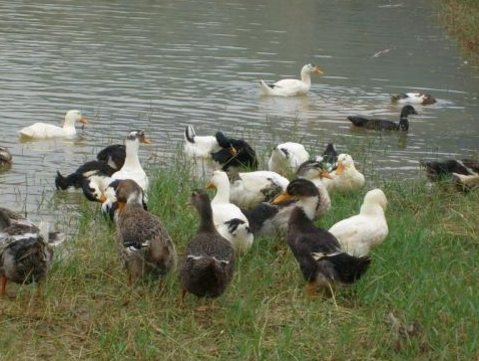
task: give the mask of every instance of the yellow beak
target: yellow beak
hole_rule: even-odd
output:
[[[323,75],[325,73],[318,67],[316,67],[314,73],[319,75]]]
[[[85,124],[87,124],[88,123],[86,117],[85,119],[84,117],[80,119],[79,122]]]
[[[151,144],[151,140],[148,138],[143,138],[142,141],[142,143],[149,144]]]
[[[216,188],[214,184],[211,182],[210,182],[206,185],[205,189],[212,189]]]
[[[336,175],[341,175],[344,171],[344,166],[342,161],[339,161],[338,164],[338,166],[336,170]]]
[[[107,199],[104,194],[101,194],[99,201],[102,203],[104,203],[108,200]]]
[[[291,199],[292,197],[289,193],[285,192],[275,198],[272,203],[274,204],[278,204],[283,203]]]
[[[320,174],[320,178],[324,178],[333,179],[333,177],[326,171],[322,171]]]

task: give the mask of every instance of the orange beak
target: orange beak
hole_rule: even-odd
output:
[[[104,194],[101,194],[99,201],[102,203],[104,203],[108,200],[107,199]]]
[[[342,161],[339,161],[338,164],[338,166],[336,170],[336,175],[341,175],[344,171],[344,166]]]
[[[206,185],[205,189],[212,189],[216,188],[214,184],[211,182],[210,182]]]
[[[230,148],[230,153],[232,156],[236,156],[238,153],[238,152],[232,145]]]
[[[326,171],[322,171],[319,176],[320,178],[324,178],[333,179],[333,177]]]
[[[151,144],[151,140],[148,138],[143,138],[142,141],[142,143],[149,144]]]
[[[84,118],[82,118],[78,121],[83,124],[87,124],[88,123],[86,118],[82,117]]]
[[[283,203],[291,199],[292,197],[289,193],[285,192],[275,198],[272,202],[274,204],[278,204]]]
[[[316,67],[314,73],[319,75],[323,75],[325,73],[318,67]]]

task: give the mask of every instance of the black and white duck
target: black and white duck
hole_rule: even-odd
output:
[[[399,104],[412,104],[429,105],[433,104],[437,102],[433,96],[428,93],[414,92],[409,92],[391,96],[391,102]]]
[[[180,281],[182,288],[182,301],[187,293],[191,293],[198,297],[218,297],[223,293],[231,281],[233,276],[235,261],[235,253],[233,248],[229,242],[219,234],[215,227],[213,220],[213,214],[209,197],[205,191],[201,190],[195,190],[190,197],[189,203],[195,206],[198,212],[200,220],[199,229],[188,245],[184,254],[180,271]]]
[[[258,167],[258,162],[256,153],[250,145],[244,140],[229,138],[223,132],[218,131],[215,136],[218,143],[221,149],[216,152],[212,153],[212,157],[215,162],[221,165],[222,170],[225,171],[232,169],[238,169],[245,168],[249,170],[256,170]]]
[[[461,175],[470,176],[479,173],[479,161],[472,159],[464,159],[460,160],[450,159],[439,161],[429,161],[421,160],[420,163],[425,169],[427,178],[432,181],[436,181],[445,178],[451,177],[453,173]]]
[[[319,155],[315,157],[316,161],[321,163],[322,168],[330,172],[333,170],[336,163],[338,159],[338,155],[339,155],[336,150],[333,143],[329,142],[331,143],[328,143],[322,155]]]
[[[97,160],[103,162],[107,164],[111,167],[117,170],[121,169],[124,164],[126,156],[126,146],[122,144],[115,144],[108,146],[100,151],[97,155]]]
[[[72,173],[65,177],[58,170],[55,179],[55,185],[58,190],[65,190],[70,187],[79,188],[84,188],[82,187],[89,182],[85,183],[88,179],[94,176],[98,177],[102,177],[109,178],[116,172],[116,169],[105,163],[101,161],[89,161],[80,166],[76,171]]]
[[[369,267],[371,260],[369,257],[354,257],[343,251],[336,237],[326,230],[316,227],[310,218],[301,207],[295,207],[292,212],[288,224],[288,231],[287,242],[297,261],[304,278],[307,282],[307,297],[312,298],[316,287],[323,287],[330,290],[332,285],[337,284],[350,284],[361,278],[364,273]]]
[[[133,180],[127,179],[119,182],[116,192],[118,202],[119,214],[117,224],[117,233],[116,238],[118,245],[120,258],[128,272],[130,285],[137,279],[147,275],[157,276],[155,277],[163,276],[176,267],[177,255],[175,247],[160,219],[156,216],[143,209],[143,189]]]
[[[377,119],[368,118],[360,116],[348,116],[347,119],[352,122],[353,125],[359,127],[363,127],[367,129],[382,130],[395,130],[408,131],[409,127],[409,121],[408,116],[412,114],[416,115],[418,114],[412,105],[407,105],[402,108],[400,116],[400,122],[398,123],[389,120]]]

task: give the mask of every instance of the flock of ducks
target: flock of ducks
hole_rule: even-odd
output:
[[[256,237],[262,235],[279,235],[286,240],[307,283],[307,295],[310,299],[318,287],[331,291],[335,284],[351,284],[362,277],[371,263],[370,250],[385,240],[389,232],[386,219],[387,197],[380,188],[368,191],[358,214],[339,221],[328,230],[317,227],[314,222],[323,217],[332,208],[330,192],[345,194],[355,192],[365,187],[365,177],[356,168],[352,155],[337,153],[331,142],[321,155],[312,156],[302,144],[291,142],[280,143],[274,148],[267,163],[268,170],[258,170],[259,162],[255,151],[245,140],[231,138],[219,131],[214,135],[198,136],[191,125],[184,129],[184,155],[193,166],[193,177],[209,176],[208,188],[217,189],[213,199],[202,189],[192,191],[189,202],[198,211],[199,225],[196,235],[191,239],[179,262],[175,244],[159,217],[148,211],[147,200],[149,181],[138,156],[139,146],[151,143],[142,130],[132,131],[127,134],[123,144],[110,145],[99,152],[96,159],[87,162],[65,177],[59,170],[54,180],[57,190],[80,189],[89,201],[101,203],[101,210],[116,223],[116,240],[119,257],[127,272],[130,285],[142,277],[162,277],[178,267],[183,301],[188,293],[201,297],[219,297],[225,290],[233,278],[236,258],[250,250]],[[20,215],[0,207],[0,272],[1,294],[5,296],[7,281],[23,284],[36,281],[40,293],[42,280],[46,277],[52,261],[54,248],[65,239],[63,234],[49,231],[48,224],[35,225]],[[423,162],[429,178],[434,179],[449,173],[468,186],[478,185],[479,162],[469,160],[448,162]],[[62,128],[40,122],[20,130],[19,135],[33,139],[43,139],[75,136],[75,123],[88,123],[79,110],[72,110],[67,113]],[[301,80],[285,79],[270,85],[261,80],[263,94],[274,96],[293,96],[307,93],[311,85],[311,73],[322,74],[322,69],[312,64],[302,67]],[[417,113],[411,105],[404,105],[399,124],[390,121],[355,117],[348,118],[354,125],[377,130],[409,130],[408,116]],[[408,93],[391,98],[398,103],[431,104],[436,101],[428,94]],[[0,148],[0,162],[11,162],[11,156],[5,148]]]

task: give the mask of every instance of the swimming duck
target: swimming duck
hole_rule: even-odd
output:
[[[69,187],[73,187],[77,189],[82,187],[87,179],[93,176],[110,178],[116,171],[115,169],[111,167],[107,164],[103,162],[97,161],[89,161],[80,166],[75,172],[65,177],[58,170],[55,179],[55,183],[56,189],[61,190],[65,190],[69,188]]]
[[[407,105],[402,108],[400,118],[399,124],[392,121],[379,119],[375,119],[367,118],[359,116],[350,116],[346,118],[352,122],[354,126],[377,130],[395,130],[408,131],[409,127],[409,123],[408,116],[411,114],[417,115],[418,114],[412,105]]]
[[[213,214],[208,194],[202,190],[195,190],[190,197],[190,203],[196,207],[200,218],[200,224],[197,233],[189,243],[184,254],[180,272],[180,282],[182,286],[182,301],[188,292],[193,294],[198,297],[218,297],[223,293],[231,281],[233,276],[235,261],[235,251],[229,242],[218,233],[213,222]]]
[[[309,218],[314,219],[316,214],[317,209],[321,206],[319,202],[320,196],[318,188],[310,181],[305,179],[294,179],[288,186],[285,192],[276,197],[272,203],[262,203],[256,207],[248,210],[242,210],[248,219],[252,232],[256,235],[260,234],[265,235],[270,235],[287,230],[288,221],[292,211],[296,206],[301,205]]]
[[[427,161],[421,160],[420,163],[426,170],[426,175],[430,181],[435,181],[440,180],[444,178],[450,177],[454,173],[461,175],[470,176],[479,173],[479,161],[471,159],[456,160],[452,159],[440,161]]]
[[[133,179],[145,192],[148,187],[148,178],[142,167],[141,167],[138,155],[139,144],[141,143],[150,144],[150,139],[146,138],[145,133],[141,130],[136,131],[131,131],[125,139],[125,143],[126,155],[123,167],[112,175],[111,179]]]
[[[331,175],[324,169],[322,163],[315,160],[308,160],[300,165],[296,173],[296,179],[304,178],[310,181],[318,188],[319,194],[319,203],[316,210],[314,219],[320,219],[330,210],[331,206],[331,200],[326,186],[323,180],[326,179],[333,179]]]
[[[50,268],[52,262],[54,245],[62,242],[65,236],[60,233],[48,233],[48,223],[43,223],[38,227],[26,219],[4,208],[0,208],[0,279],[1,287],[0,296],[5,296],[7,282],[10,281],[20,284],[28,284],[36,281],[38,288],[37,296],[41,296],[41,283],[46,276]]]
[[[320,74],[318,75],[324,74],[322,70],[317,66],[313,64],[308,64],[303,66],[301,70],[301,80],[295,79],[284,79],[277,82],[273,84],[268,84],[261,80],[260,81],[261,88],[263,95],[276,96],[282,96],[287,97],[291,96],[304,95],[308,93],[311,87],[311,73]]]
[[[280,174],[284,174],[290,172],[296,172],[297,168],[303,163],[308,160],[310,156],[303,145],[298,143],[289,142],[280,144],[275,147],[268,161],[268,168],[269,170]]]
[[[401,104],[413,104],[430,105],[436,103],[436,99],[427,93],[413,92],[409,92],[391,96],[391,102]]]
[[[363,174],[358,171],[355,167],[354,162],[351,156],[347,154],[340,154],[338,157],[337,168],[335,172],[331,173],[333,179],[322,178],[329,192],[333,191],[341,193],[346,193],[350,192],[355,191],[364,187],[365,182],[365,178]]]
[[[245,141],[226,137],[222,132],[217,132],[215,136],[218,144],[222,149],[212,153],[213,160],[221,165],[224,172],[233,168],[247,168],[250,170],[256,170],[258,166],[258,162],[256,154],[252,147]]]
[[[11,164],[12,160],[12,156],[8,149],[4,147],[0,147],[0,166]]]
[[[120,258],[128,272],[130,285],[137,279],[146,275],[163,276],[176,266],[177,259],[177,255],[175,247],[164,226],[158,217],[144,210],[142,202],[143,198],[143,189],[133,180],[127,179],[119,182],[116,193],[118,202],[119,214],[117,225],[117,233],[116,237],[118,245]]]
[[[236,252],[245,252],[252,246],[254,237],[249,227],[249,221],[237,205],[231,204],[229,199],[230,195],[230,185],[227,174],[221,171],[215,171],[207,188],[216,188],[217,192],[211,203],[213,212],[213,220],[216,228],[219,234],[231,243]]]
[[[38,139],[43,139],[65,137],[71,138],[76,135],[75,123],[78,122],[85,124],[88,122],[82,115],[81,111],[77,110],[71,110],[66,113],[62,128],[51,124],[43,123],[36,123],[28,127],[23,128],[19,131],[19,135],[27,138]]]
[[[240,207],[253,207],[262,202],[267,202],[274,199],[278,195],[286,190],[289,180],[274,172],[266,171],[242,172],[240,173],[233,171],[227,173],[230,180],[230,202],[239,206]]]
[[[329,230],[339,241],[345,251],[354,256],[360,257],[367,256],[371,248],[378,245],[384,241],[388,234],[388,225],[385,217],[385,213],[387,206],[387,199],[384,193],[381,189],[375,189],[368,192],[365,197],[359,214],[343,220],[332,226]]]
[[[125,145],[121,144],[114,144],[109,146],[108,146],[100,151],[97,155],[97,160],[103,162],[107,164],[111,167],[118,170],[122,168],[124,164],[126,156],[126,149]]]
[[[338,155],[337,151],[336,151],[333,143],[328,143],[322,155],[319,155],[315,157],[316,161],[321,163],[322,168],[330,172],[334,169],[334,165],[337,163]]]
[[[316,287],[326,287],[330,290],[333,283],[350,284],[360,279],[370,265],[371,259],[368,257],[359,257],[351,256],[343,250],[335,236],[329,232],[315,226],[310,217],[306,215],[305,211],[299,207],[295,207],[292,212],[288,224],[288,234],[287,238],[288,244],[296,259],[299,264],[302,274],[307,282],[307,298],[312,298]]]

